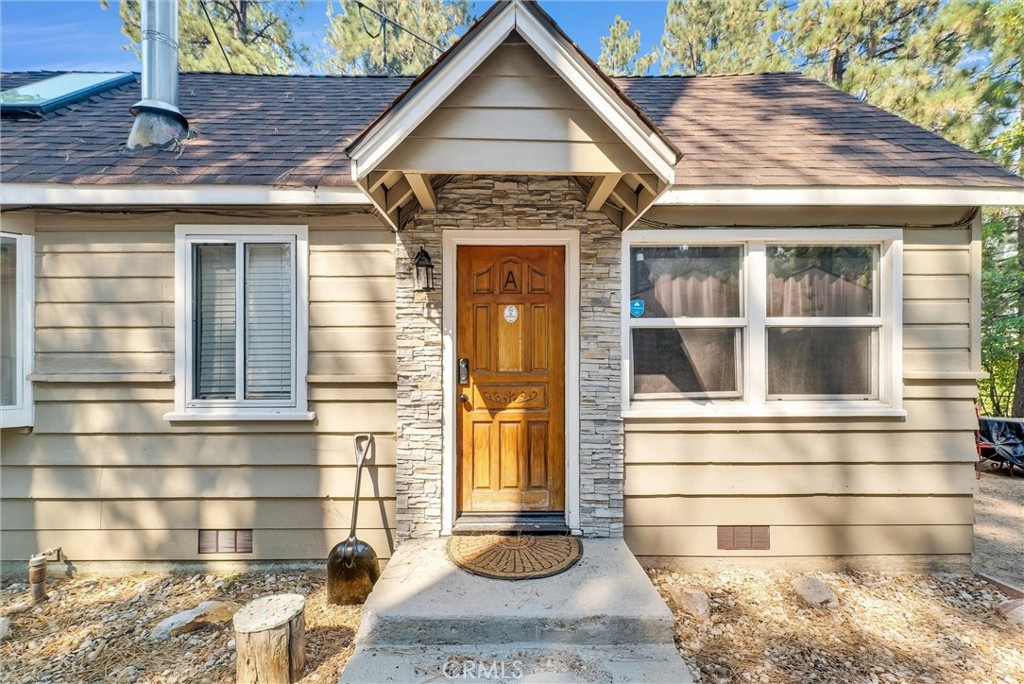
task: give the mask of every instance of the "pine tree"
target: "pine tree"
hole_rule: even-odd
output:
[[[982,365],[990,377],[980,383],[982,403],[989,414],[1024,417],[1024,206],[988,209],[983,227],[982,336]],[[994,160],[1020,175],[1024,175],[1024,36],[1024,0],[1012,0],[990,6],[986,14],[992,25],[992,44],[990,60],[982,79],[989,105],[983,115],[997,132],[985,150]]]
[[[979,116],[987,89],[976,87],[984,65],[976,56],[991,43],[991,22],[987,20],[988,0],[862,0],[854,3],[837,0],[802,0],[786,16],[782,48],[806,75],[812,76],[964,145],[977,149],[990,133]]]
[[[341,0],[339,9],[329,3],[327,34],[324,40],[327,50],[321,60],[321,66],[327,73],[361,74],[419,74],[437,58],[438,51],[408,33],[382,20],[350,0]],[[396,23],[445,50],[457,39],[456,30],[470,25],[473,21],[468,0],[366,0],[366,4],[383,14]],[[384,46],[384,32],[387,39],[387,53],[385,61]]]
[[[781,28],[783,7],[778,0],[669,0],[666,12],[665,25],[661,51],[661,67],[663,73],[688,75],[780,71],[794,69],[773,38]]]
[[[292,73],[308,65],[308,47],[296,41],[290,22],[305,3],[289,2],[260,2],[253,0],[182,0],[179,4],[179,63],[181,71],[207,71],[245,73]],[[122,31],[133,43],[124,47],[140,54],[140,30],[141,8],[139,0],[121,0],[118,11],[123,22]],[[103,0],[102,7],[108,8],[107,0]]]
[[[639,30],[629,33],[631,23],[617,15],[613,23],[609,25],[609,35],[599,39],[602,47],[597,62],[602,71],[611,76],[638,76],[646,74],[658,59],[658,51],[655,46],[648,54],[640,56],[641,35]]]

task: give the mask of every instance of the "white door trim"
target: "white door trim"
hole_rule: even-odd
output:
[[[457,413],[455,373],[456,357],[456,250],[459,245],[563,246],[566,250],[565,279],[565,504],[566,522],[573,534],[580,534],[580,473],[579,456],[580,440],[579,315],[580,289],[579,232],[574,230],[445,230],[442,241],[443,429],[442,482],[442,535],[450,535],[456,514],[456,437]]]

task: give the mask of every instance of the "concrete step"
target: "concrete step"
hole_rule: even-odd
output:
[[[434,644],[467,645],[522,643],[591,645],[614,644],[673,644],[673,617],[622,539],[583,539],[583,558],[569,570],[549,578],[516,581],[496,580],[472,575],[454,565],[445,554],[446,539],[404,541],[389,562],[364,607],[363,616],[356,643],[361,646]]]
[[[364,606],[355,652],[341,675],[341,682],[355,684],[387,682],[527,682],[542,683],[611,682],[692,682],[692,675],[674,647],[673,617],[623,540],[584,539],[582,559],[573,567],[554,577],[516,581],[495,580],[472,575],[454,565],[445,554],[447,539],[407,540],[398,547]]]
[[[528,683],[560,684],[565,683],[638,683],[649,682],[687,684],[693,681],[691,673],[672,645],[664,644],[585,646],[527,644],[463,647],[431,645],[372,647],[358,647],[341,676],[341,684],[358,684],[396,682],[413,684],[450,681],[517,684]]]

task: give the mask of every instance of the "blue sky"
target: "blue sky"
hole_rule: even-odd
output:
[[[139,64],[133,52],[120,49],[129,41],[120,31],[121,23],[116,10],[118,0],[111,0],[111,10],[102,10],[98,0],[0,0],[0,71],[44,70],[139,71]],[[599,37],[607,34],[608,27],[617,13],[633,22],[633,29],[640,29],[645,51],[660,40],[667,0],[542,0],[542,6],[579,45],[595,60],[600,50]],[[317,46],[324,36],[325,2],[312,0],[305,7],[302,25],[296,27],[304,41]],[[476,14],[482,13],[491,3],[485,0],[476,3]]]

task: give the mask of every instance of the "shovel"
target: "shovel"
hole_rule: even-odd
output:
[[[354,438],[357,465],[350,534],[346,540],[336,545],[329,554],[327,566],[327,596],[329,604],[340,605],[350,605],[363,603],[371,591],[380,574],[378,559],[373,548],[356,537],[361,472],[368,453],[374,446],[373,434],[357,434]]]

